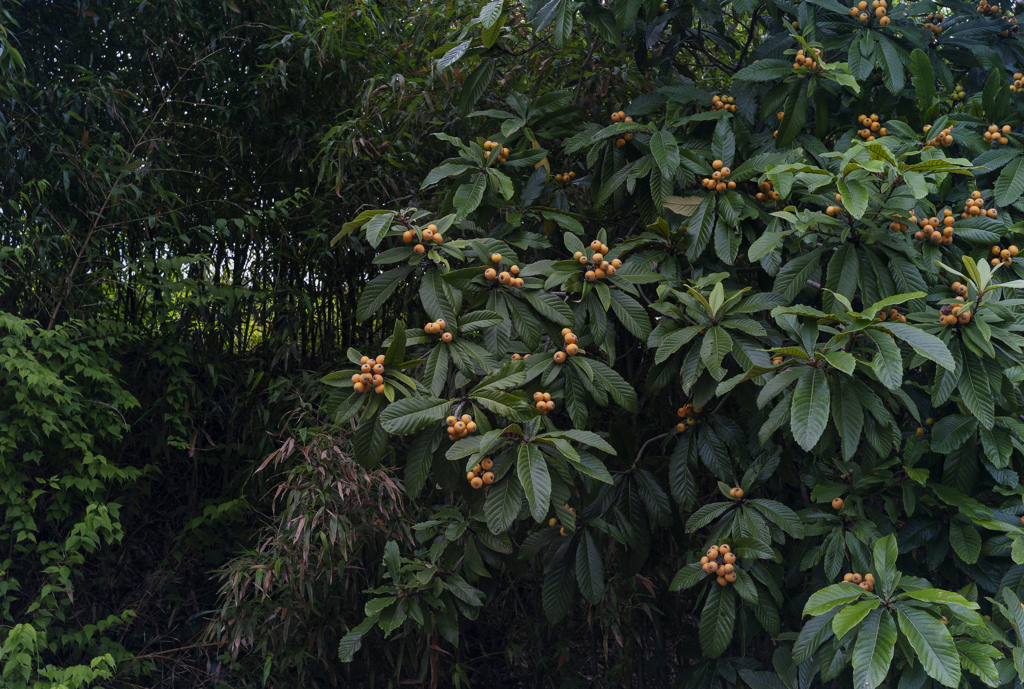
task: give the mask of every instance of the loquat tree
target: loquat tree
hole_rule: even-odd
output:
[[[426,175],[415,206],[367,210],[346,224],[334,241],[363,241],[375,250],[376,275],[359,294],[358,321],[373,324],[383,305],[402,316],[375,352],[348,351],[348,364],[327,377],[334,422],[350,426],[353,453],[363,467],[397,466],[420,516],[415,547],[391,542],[362,619],[349,620],[339,657],[352,661],[364,642],[401,634],[397,674],[437,675],[447,662],[454,685],[465,685],[480,657],[457,651],[472,621],[535,596],[556,635],[573,627],[594,646],[591,660],[562,653],[557,667],[613,678],[657,655],[655,677],[682,687],[1014,686],[1024,678],[1024,504],[1019,472],[1024,465],[1024,269],[1017,248],[1024,239],[1024,105],[1020,100],[1024,56],[1015,20],[994,5],[862,2],[848,8],[832,0],[706,3],[652,0],[492,2],[437,51],[437,69],[461,71],[463,121],[434,135],[449,146],[450,157]],[[497,79],[500,56],[526,47],[596,65],[604,54],[624,59],[623,75],[594,99],[570,85],[515,90]],[[628,640],[650,638],[660,654]],[[516,639],[515,614],[501,620]]]

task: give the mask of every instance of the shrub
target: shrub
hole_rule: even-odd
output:
[[[389,547],[363,618],[353,619],[339,651],[343,661],[355,658],[362,640],[409,627],[459,645],[457,620],[507,608],[518,582],[530,580],[522,560],[543,568],[542,587],[514,595],[539,597],[550,624],[584,612],[623,648],[620,622],[638,619],[622,602],[645,595],[661,648],[670,636],[678,686],[878,686],[886,682],[956,686],[971,676],[991,686],[1010,685],[1024,668],[1019,640],[1024,547],[1019,477],[1024,439],[1020,244],[1024,186],[1019,75],[1004,68],[1022,63],[1015,20],[979,6],[939,9],[879,2],[851,9],[832,2],[701,5],[683,2],[541,3],[507,8],[500,0],[486,5],[437,63],[477,62],[463,82],[463,101],[488,107],[471,113],[466,136],[438,133],[452,154],[422,182],[430,196],[421,206],[365,211],[342,228],[374,247],[380,272],[361,293],[357,318],[365,323],[397,294],[405,296],[394,332],[375,352],[348,351],[348,365],[328,377],[335,421],[353,424],[352,449],[364,467],[395,462],[424,513],[418,548]],[[502,25],[525,20],[558,50],[583,60],[632,49],[637,68],[598,105],[577,99],[571,88],[512,91],[499,103],[492,45],[515,51],[528,39]],[[451,672],[457,686],[478,660],[456,655]],[[440,653],[433,649],[422,661],[435,675]]]

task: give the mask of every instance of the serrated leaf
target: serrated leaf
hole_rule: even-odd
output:
[[[899,605],[897,609],[900,631],[905,635],[927,674],[945,686],[956,687],[959,683],[961,674],[958,654],[947,627],[923,610]]]
[[[854,684],[859,689],[874,689],[883,683],[888,673],[893,658],[897,635],[896,624],[887,610],[877,607],[870,611],[860,625],[851,660]]]
[[[817,367],[806,367],[797,380],[792,399],[790,414],[791,427],[795,440],[806,451],[811,451],[824,431],[828,421],[830,405],[830,395],[826,373]]]
[[[731,586],[715,586],[710,587],[707,599],[700,620],[699,635],[701,648],[706,656],[713,658],[720,656],[727,648],[732,639],[735,623],[736,611],[735,594]]]

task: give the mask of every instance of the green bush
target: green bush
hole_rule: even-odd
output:
[[[451,155],[422,181],[432,197],[424,206],[365,211],[342,228],[373,247],[380,272],[361,292],[357,317],[380,328],[374,313],[400,297],[402,319],[375,352],[349,350],[348,365],[327,377],[335,422],[353,424],[352,451],[365,468],[395,463],[422,513],[416,548],[390,544],[365,608],[339,646],[341,660],[359,659],[361,644],[401,633],[395,675],[448,676],[459,687],[488,670],[486,655],[458,650],[490,614],[511,668],[528,661],[565,685],[600,672],[612,684],[650,660],[653,680],[683,686],[968,686],[1013,686],[1023,675],[1024,532],[1019,471],[1024,461],[1023,263],[1014,255],[1024,236],[1021,76],[1009,76],[1024,56],[1013,20],[985,7],[918,4],[868,5],[863,14],[830,1],[713,4],[653,1],[504,3],[494,0],[437,53],[439,69],[460,69],[468,133],[438,133]],[[529,44],[524,22],[540,37],[537,59],[599,66],[598,57],[633,60],[637,68],[615,73],[605,100],[584,102],[556,75],[498,98],[501,55]],[[539,600],[550,627],[523,616],[525,599]]]
[[[104,351],[119,339],[115,332],[93,332],[75,322],[49,331],[0,311],[0,503],[4,557],[0,562],[0,625],[7,634],[0,647],[4,686],[14,688],[47,686],[75,688],[112,675],[115,664],[128,655],[120,645],[103,634],[110,628],[130,621],[134,613],[125,610],[93,624],[79,625],[66,614],[73,604],[76,586],[86,570],[123,538],[121,504],[110,499],[141,480],[144,470],[119,464],[108,453],[116,449],[127,430],[124,414],[139,404],[120,384],[117,362]]]

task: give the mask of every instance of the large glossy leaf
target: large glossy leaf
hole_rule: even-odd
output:
[[[534,444],[524,443],[519,446],[517,462],[517,473],[531,508],[532,516],[539,522],[545,518],[549,509],[552,486],[551,479],[546,460],[540,450]]]
[[[874,689],[883,683],[887,675],[893,658],[897,634],[896,624],[888,610],[877,607],[870,611],[859,627],[858,635],[851,660],[855,687],[865,689]]]
[[[699,635],[701,648],[706,656],[714,658],[719,656],[725,651],[732,639],[736,616],[736,595],[731,586],[720,586],[716,584],[711,586],[700,620]]]
[[[959,657],[948,629],[937,619],[923,610],[899,604],[897,610],[900,631],[905,635],[927,674],[935,680],[948,687],[956,687],[960,679],[960,668]]]
[[[810,451],[814,446],[824,431],[828,421],[830,405],[830,395],[826,372],[819,368],[807,366],[797,380],[792,399],[790,413],[792,432],[797,443],[805,450]]]

